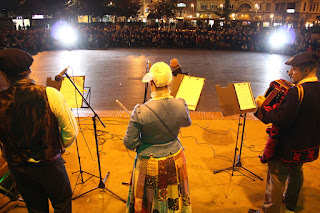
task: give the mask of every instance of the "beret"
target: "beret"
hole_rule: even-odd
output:
[[[0,70],[6,74],[6,75],[13,76],[23,72],[29,69],[33,62],[33,57],[28,53],[22,50],[14,48],[9,48],[0,51]]]
[[[285,64],[287,65],[296,66],[305,64],[310,63],[318,63],[319,61],[319,54],[315,52],[309,51],[307,52],[302,52],[293,56],[293,57],[288,60]]]

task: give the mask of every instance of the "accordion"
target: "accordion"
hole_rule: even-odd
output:
[[[282,99],[282,97],[286,92],[288,90],[294,85],[287,81],[282,79],[280,79],[271,82],[269,87],[265,93],[264,96],[266,99],[260,108],[258,108],[254,114],[258,119],[264,122],[265,119],[264,118],[262,113],[261,112],[261,107],[267,106],[271,106],[271,107],[275,104],[280,102]]]

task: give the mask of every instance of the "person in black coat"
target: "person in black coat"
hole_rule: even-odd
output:
[[[188,75],[188,74],[182,71],[181,66],[179,63],[178,59],[174,58],[170,61],[170,66],[172,70],[172,74],[173,76],[177,76],[179,74],[184,74]]]
[[[261,211],[276,213],[280,211],[283,202],[288,210],[293,212],[296,208],[300,191],[303,184],[303,172],[302,167],[304,163],[313,161],[317,159],[319,154],[320,138],[318,131],[320,128],[320,113],[319,109],[320,101],[320,83],[316,75],[319,59],[319,55],[314,52],[304,52],[296,55],[289,59],[285,64],[290,65],[291,69],[288,72],[294,86],[288,90],[278,107],[261,106],[265,100],[265,96],[258,96],[256,100],[258,107],[262,107],[261,111],[264,115],[266,119],[266,123],[271,123],[279,129],[276,133],[278,141],[274,150],[274,156],[267,161],[268,165],[267,183],[265,193],[265,200]],[[249,212],[260,212],[260,210],[254,210],[250,209]]]

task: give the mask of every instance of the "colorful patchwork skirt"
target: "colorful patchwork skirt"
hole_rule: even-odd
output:
[[[152,156],[150,157],[137,157],[135,161],[129,192],[127,206],[127,213],[176,213],[180,212],[187,213],[191,212],[190,197],[185,156],[183,151],[181,148],[178,152],[167,157],[156,158]]]

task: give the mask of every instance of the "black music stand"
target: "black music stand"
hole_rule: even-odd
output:
[[[78,142],[76,138],[75,144],[76,143],[77,154],[79,166],[79,169],[81,170],[73,172],[72,174],[78,173],[79,172],[75,186],[79,184],[83,184],[84,183],[93,177],[95,177],[94,176],[99,178],[99,177],[87,172],[83,171],[81,165],[81,159],[79,150],[78,146]],[[47,78],[46,85],[47,86],[49,86],[55,88],[60,91],[60,90],[62,86],[62,82],[63,80],[58,81],[54,80],[50,79],[52,78]],[[83,97],[83,100],[89,101],[90,104],[91,88],[92,87],[85,87],[83,88],[88,88],[88,92],[85,100]],[[90,175],[90,177],[86,180],[84,181],[83,177],[83,173]],[[81,183],[78,183],[79,179],[80,177]],[[85,107],[88,108],[88,107],[89,106]],[[76,98],[75,99],[76,101]]]
[[[21,197],[20,199],[20,195],[15,189],[15,183],[9,171],[7,171],[0,179],[0,193],[9,198],[10,200],[0,207],[0,210],[4,209],[7,205],[11,203],[11,202],[18,201],[24,202],[24,201]],[[26,207],[24,206],[15,205],[14,208],[17,207]]]
[[[148,88],[149,83],[147,83],[149,82],[145,83],[145,89],[143,102],[144,104],[147,100],[147,96]],[[145,74],[147,74],[149,71],[151,66],[151,62],[149,59],[147,62],[147,66]]]
[[[101,172],[100,155],[98,145],[98,141],[96,123],[97,118],[101,124],[105,127],[105,125],[97,114],[91,106],[83,96],[82,94],[75,84],[71,79],[69,75],[68,75],[66,71],[64,74],[70,81],[79,94],[82,96],[83,100],[88,107],[90,108],[94,115],[92,117],[93,122],[94,132],[96,147],[98,163],[99,173],[99,181],[100,179],[98,186],[88,191],[76,196],[77,197],[72,198],[72,200],[76,199],[88,193],[97,189],[101,189],[106,190],[116,197],[117,198],[125,203],[126,203],[126,200],[117,195],[113,192],[105,187],[105,182],[110,173],[109,171],[103,180],[102,177]],[[80,174],[82,175],[83,172],[80,167]],[[88,174],[92,175],[89,179],[94,176],[94,177],[98,177],[89,173]],[[79,162],[80,164],[80,160],[79,158]],[[82,181],[83,183],[83,178]]]
[[[241,83],[229,84],[229,87],[222,88],[218,85],[216,85],[216,88],[218,96],[221,109],[224,116],[239,114],[239,118],[237,136],[234,154],[233,165],[224,169],[216,170],[213,171],[214,174],[221,173],[219,172],[231,170],[232,171],[231,176],[234,176],[234,172],[236,171],[249,178],[254,181],[256,180],[240,171],[241,168],[252,175],[261,180],[264,179],[242,166],[241,159],[242,150],[244,138],[245,131],[246,113],[255,110],[256,106],[253,97],[250,85],[247,81],[246,83]],[[238,143],[240,139],[240,128],[242,125],[240,148],[238,148]]]
[[[76,138],[76,144],[77,154],[79,165],[79,171],[76,171],[71,174],[74,174],[79,172],[75,186],[78,185],[78,182],[78,181],[81,176],[81,183],[79,183],[79,184],[83,184],[84,183],[93,177],[95,177],[99,178],[99,176],[97,176],[82,170],[81,163],[81,159],[78,146],[78,142]],[[90,177],[84,181],[83,178],[83,173],[90,175]]]
[[[214,170],[213,173],[216,174],[220,172],[225,171],[231,170],[232,171],[231,176],[234,176],[234,171],[236,171],[249,178],[254,181],[256,180],[247,175],[243,173],[238,169],[242,168],[243,169],[257,178],[261,180],[263,180],[264,179],[249,170],[242,166],[241,160],[241,156],[244,138],[245,131],[246,113],[243,114],[245,115],[241,114],[240,113],[239,118],[238,127],[237,136],[234,154],[233,162],[232,166],[227,168],[218,170]],[[240,151],[238,147],[238,144],[240,137],[239,138],[240,132],[240,127],[242,126],[241,136],[240,149]],[[238,150],[239,152],[238,156],[237,154]],[[242,117],[242,122],[241,120]]]

